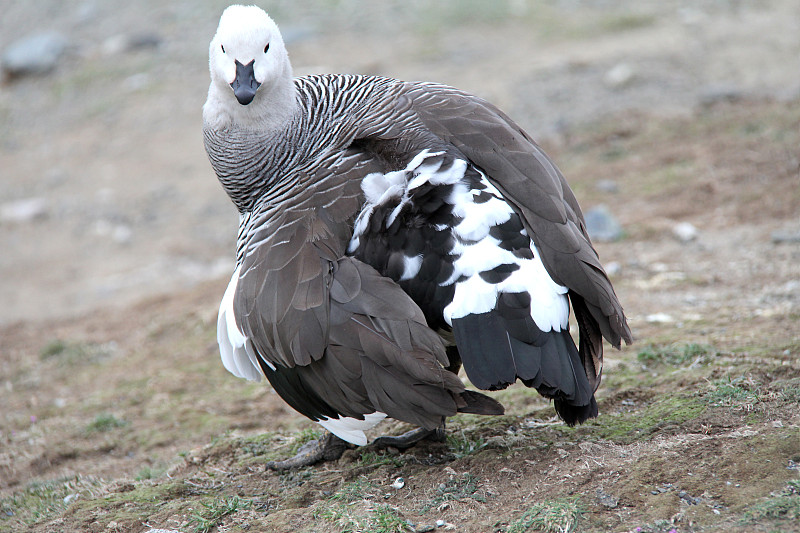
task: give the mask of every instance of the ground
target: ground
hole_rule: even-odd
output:
[[[42,26],[40,15],[70,39],[71,47],[56,71],[46,76],[6,81],[0,89],[0,205],[34,197],[44,201],[43,212],[32,220],[0,220],[0,518],[2,531],[421,531],[447,529],[458,531],[800,531],[800,78],[800,8],[791,1],[640,3],[636,11],[625,11],[614,2],[385,3],[365,9],[355,2],[275,3],[266,6],[285,30],[296,72],[362,72],[450,83],[495,101],[536,137],[561,168],[585,210],[604,203],[620,221],[625,232],[618,241],[596,243],[634,330],[635,343],[618,351],[607,346],[599,418],[574,429],[559,423],[550,404],[520,385],[494,394],[508,409],[504,417],[461,415],[448,420],[448,442],[425,444],[403,453],[362,448],[348,451],[342,459],[285,475],[264,471],[266,461],[288,456],[318,428],[292,411],[265,385],[243,382],[224,371],[215,342],[216,309],[231,270],[236,217],[202,153],[199,113],[207,83],[204,55],[223,4],[112,3],[72,5],[54,1],[12,4],[0,24],[0,47]],[[698,230],[695,239],[681,240],[673,231],[687,221]],[[388,422],[374,432],[396,434],[408,427]],[[123,45],[146,35],[159,46]]]

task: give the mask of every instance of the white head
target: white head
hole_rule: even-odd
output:
[[[278,126],[290,118],[294,105],[294,89],[291,66],[282,37],[276,24],[263,10],[255,6],[232,5],[223,11],[217,31],[209,46],[209,66],[211,81],[208,98],[204,107],[204,122],[213,127],[224,127],[233,124],[246,128],[258,129]]]

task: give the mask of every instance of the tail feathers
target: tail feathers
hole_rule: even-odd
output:
[[[557,413],[564,421],[569,426],[573,426],[578,423],[582,423],[591,418],[596,418],[598,415],[598,404],[593,396],[588,405],[572,405],[563,400],[555,399],[554,406]]]
[[[453,329],[461,358],[468,377],[476,387],[486,390],[496,390],[505,388],[519,379],[527,386],[534,388],[544,396],[554,400],[557,413],[570,425],[583,422],[589,418],[597,416],[598,410],[592,387],[586,375],[577,349],[568,331],[556,331],[542,332],[529,338],[534,342],[525,342],[514,337],[502,318],[493,312],[472,314],[453,320]]]
[[[504,406],[500,403],[492,398],[478,392],[469,390],[465,390],[459,397],[466,403],[463,406],[459,405],[457,412],[486,415],[503,415],[505,412]]]

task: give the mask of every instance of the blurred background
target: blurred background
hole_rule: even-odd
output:
[[[0,325],[80,315],[96,308],[117,308],[147,296],[188,288],[202,281],[227,278],[232,269],[237,215],[209,167],[201,141],[201,110],[207,88],[207,46],[227,1],[0,0],[0,49],[3,73],[0,103]],[[320,72],[364,73],[452,84],[496,103],[550,150],[567,145],[586,124],[622,113],[641,113],[633,120],[646,121],[655,116],[690,115],[699,108],[722,102],[755,100],[796,101],[800,95],[800,4],[795,0],[721,0],[625,2],[614,0],[381,1],[258,1],[282,27],[297,75]],[[592,195],[580,201],[591,208]]]

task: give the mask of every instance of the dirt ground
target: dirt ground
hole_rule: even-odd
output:
[[[349,450],[341,460],[285,475],[263,471],[266,460],[289,456],[317,427],[289,409],[267,386],[240,381],[223,370],[215,342],[216,310],[232,266],[237,216],[210,169],[202,147],[200,111],[207,87],[206,52],[224,2],[41,2],[1,4],[0,48],[35,30],[59,30],[71,43],[56,70],[45,76],[8,80],[0,88],[0,207],[33,198],[43,207],[34,219],[0,219],[0,531],[439,531],[800,531],[800,110],[800,4],[791,0],[662,2],[571,1],[443,2],[264,2],[284,31],[296,72],[360,72],[449,83],[495,101],[540,141],[567,177],[584,209],[606,204],[624,228],[621,240],[596,243],[630,319],[637,342],[619,352],[608,348],[598,419],[575,429],[557,422],[552,406],[522,386],[497,393],[508,415],[489,419],[462,414],[448,421],[448,440],[405,451]],[[680,223],[691,223],[697,235],[684,241],[674,232]],[[375,431],[396,434],[407,427],[386,422]]]

